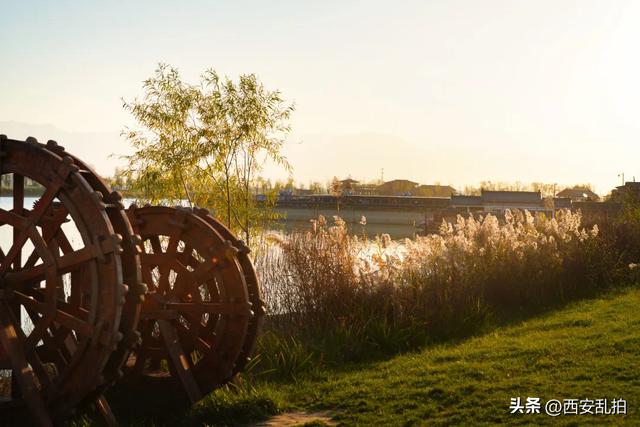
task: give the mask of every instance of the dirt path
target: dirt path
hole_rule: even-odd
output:
[[[320,425],[334,426],[338,424],[334,421],[333,421],[330,414],[326,412],[315,412],[311,413],[299,412],[290,412],[274,416],[262,422],[253,425],[253,427],[269,427],[292,426],[297,426],[312,422],[316,422]]]

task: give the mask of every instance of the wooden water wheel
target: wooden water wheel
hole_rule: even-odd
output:
[[[9,176],[12,182],[9,206],[0,206],[0,232],[8,233],[11,244],[0,244],[0,362],[5,382],[11,381],[11,398],[5,398],[0,415],[4,420],[18,406],[26,405],[37,424],[50,425],[51,419],[66,415],[89,394],[106,382],[103,373],[113,352],[122,340],[120,321],[127,288],[123,283],[122,238],[113,228],[109,211],[120,208],[109,197],[85,179],[86,172],[71,158],[37,143],[33,137],[21,142],[0,136],[0,173],[4,182]],[[25,188],[41,193],[32,204],[25,199]]]
[[[256,321],[247,286],[247,277],[255,277],[255,273],[244,270],[239,260],[237,243],[216,230],[202,212],[198,216],[191,209],[147,206],[142,208],[132,207],[127,212],[135,232],[140,235],[143,242],[143,253],[141,257],[143,279],[148,287],[141,316],[142,342],[130,364],[134,372],[139,374],[172,376],[178,378],[191,401],[197,401],[206,393],[230,380],[237,371],[237,362],[254,346]],[[255,286],[253,299],[258,298],[257,281],[252,279]],[[249,344],[247,340],[248,332],[254,337]]]

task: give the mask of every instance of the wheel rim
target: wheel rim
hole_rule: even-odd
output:
[[[225,226],[211,215],[207,209],[197,209],[193,211],[211,226],[225,239],[233,243],[234,247],[238,250],[237,257],[241,267],[246,282],[249,300],[254,314],[250,319],[244,344],[234,368],[234,374],[243,370],[252,355],[254,351],[258,336],[262,328],[266,314],[265,305],[261,297],[260,287],[257,275],[253,264],[249,256],[250,250],[243,241],[239,239]]]
[[[138,328],[141,306],[147,287],[142,283],[140,265],[141,241],[139,236],[134,233],[125,212],[121,194],[112,190],[102,177],[96,173],[93,169],[79,158],[68,152],[54,141],[50,140],[46,145],[47,149],[61,156],[70,157],[78,168],[80,173],[94,191],[99,191],[102,195],[106,213],[116,233],[122,236],[122,254],[121,258],[123,277],[123,282],[128,288],[122,312],[119,332],[124,336],[112,354],[103,373],[105,381],[103,386],[95,392],[99,393],[122,377],[122,368],[132,349],[140,342],[140,336]]]

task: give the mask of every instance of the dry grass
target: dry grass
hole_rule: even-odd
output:
[[[497,318],[510,318],[596,292],[628,279],[629,269],[618,249],[619,239],[612,237],[619,224],[608,226],[609,235],[603,237],[596,225],[587,229],[581,226],[581,214],[562,210],[554,219],[519,211],[507,212],[503,222],[491,214],[476,218],[459,217],[455,224],[443,223],[439,234],[398,242],[391,241],[387,234],[370,241],[348,233],[343,220],[336,217],[330,224],[322,216],[311,222],[310,230],[270,236],[263,244],[272,245],[271,250],[257,250],[256,264],[263,283],[264,296],[271,314],[267,324],[268,333],[259,346],[258,369],[291,375],[303,366],[378,358],[421,346],[432,341],[468,336],[479,331]]]

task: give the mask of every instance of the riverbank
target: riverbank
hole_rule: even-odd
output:
[[[471,339],[434,346],[381,361],[364,364],[349,364],[340,368],[315,370],[289,381],[265,381],[255,378],[246,382],[246,373],[236,385],[218,390],[193,407],[178,403],[175,396],[157,388],[153,393],[134,395],[118,387],[109,392],[109,397],[123,425],[242,425],[267,419],[273,414],[299,411],[331,415],[332,420],[342,425],[491,425],[499,424],[574,425],[617,425],[623,422],[630,425],[639,423],[640,383],[637,379],[637,367],[640,361],[640,314],[636,308],[640,303],[640,289],[635,286],[611,291],[595,299],[581,301],[542,315],[493,329]],[[619,399],[627,401],[627,415],[562,415],[554,417],[542,414],[509,414],[510,398],[540,397],[543,403],[551,399]],[[89,425],[89,420],[75,420],[70,426]]]

